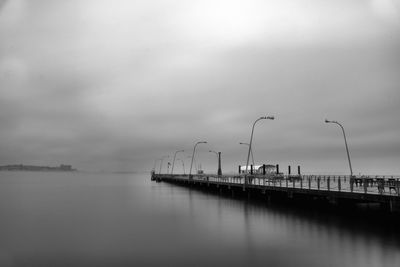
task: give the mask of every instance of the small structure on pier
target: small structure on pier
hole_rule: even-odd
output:
[[[251,168],[253,169],[252,173],[255,174],[263,174],[263,171],[264,165],[251,165],[247,166],[247,174],[250,174],[251,172]],[[277,170],[276,167],[276,165],[266,164],[265,165],[265,174],[275,174]],[[246,174],[246,166],[241,166],[239,167],[240,171],[240,174]]]

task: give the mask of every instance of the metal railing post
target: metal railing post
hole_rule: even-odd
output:
[[[397,178],[397,186],[396,184],[397,191],[396,189],[398,196],[400,196],[400,185],[399,181],[400,183],[399,178]]]
[[[349,179],[350,187],[350,191],[353,192],[354,186],[354,178],[350,177]],[[346,175],[345,177],[345,182],[346,180]]]
[[[330,190],[330,176],[328,176],[327,181],[327,188],[329,192]]]
[[[367,192],[368,183],[367,182],[365,178],[363,180],[364,190],[365,195]]]

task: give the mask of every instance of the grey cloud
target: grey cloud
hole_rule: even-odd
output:
[[[400,62],[398,27],[381,23],[350,38],[354,25],[341,38],[324,33],[316,36],[315,42],[302,43],[288,39],[280,45],[261,34],[260,38],[225,46],[218,42],[206,39],[204,33],[183,34],[179,19],[173,19],[175,15],[184,11],[186,6],[176,2],[155,8],[139,2],[137,11],[124,13],[118,18],[109,11],[94,9],[85,17],[89,2],[72,1],[67,3],[47,1],[34,4],[28,1],[22,2],[27,4],[26,15],[19,21],[0,26],[0,37],[5,41],[0,47],[5,52],[0,59],[0,164],[17,163],[69,163],[81,169],[147,170],[151,168],[155,158],[185,148],[187,157],[197,140],[206,140],[210,143],[198,148],[198,161],[207,171],[215,168],[215,157],[208,149],[222,151],[225,170],[236,170],[237,164],[243,164],[247,150],[238,142],[248,142],[252,123],[260,115],[276,115],[276,121],[262,121],[257,126],[254,139],[254,150],[257,160],[279,163],[283,166],[290,164],[302,164],[307,171],[347,171],[342,136],[339,128],[323,123],[324,118],[339,120],[345,125],[356,169],[361,171],[386,170],[400,172],[398,164],[388,165],[399,160],[398,145],[399,128],[398,113],[400,94],[398,90]],[[374,24],[367,13],[361,13],[366,25]],[[107,7],[107,2],[100,2],[99,7]]]

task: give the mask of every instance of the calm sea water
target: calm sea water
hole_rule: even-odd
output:
[[[0,172],[0,266],[297,266],[372,266],[400,266],[400,239],[395,227],[387,227],[390,223],[382,219],[381,227],[364,227],[368,222],[348,220],[342,216],[322,214],[315,212],[298,211],[289,207],[258,204],[197,191],[164,183],[151,182],[148,174],[97,174],[79,173]]]

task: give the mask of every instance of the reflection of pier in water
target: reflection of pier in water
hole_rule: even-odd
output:
[[[260,174],[248,175],[243,174],[231,175],[214,175],[206,174],[184,175],[158,174],[152,173],[152,180],[169,182],[192,186],[207,187],[211,190],[215,189],[222,190],[228,190],[233,194],[236,192],[247,192],[249,194],[259,194],[264,195],[268,198],[276,196],[297,199],[313,199],[326,200],[330,203],[335,204],[343,202],[348,203],[378,203],[382,207],[391,211],[400,210],[400,178],[396,177],[374,176],[376,177],[364,176],[320,175],[264,175]]]

